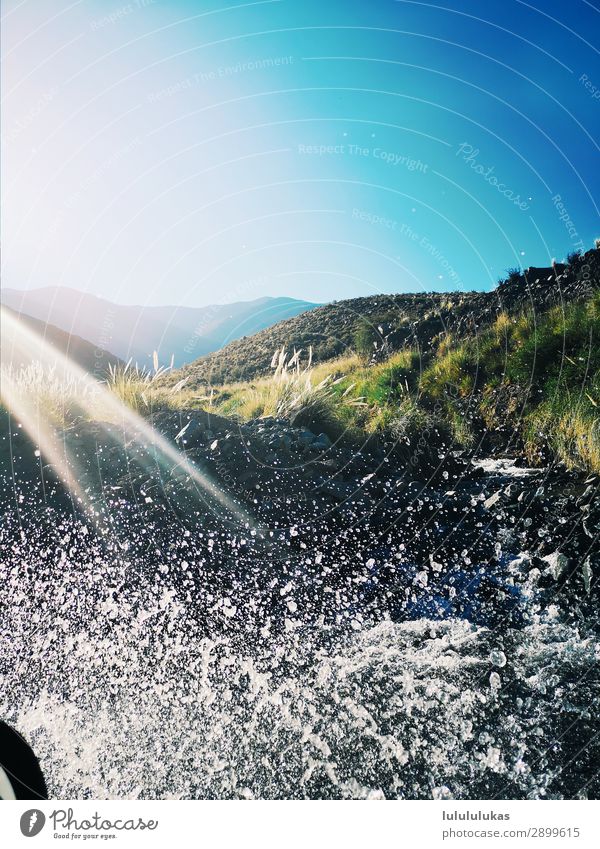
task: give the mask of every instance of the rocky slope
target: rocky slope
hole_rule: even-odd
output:
[[[372,330],[373,339],[389,353],[405,345],[418,346],[425,352],[438,335],[450,329],[458,334],[472,332],[489,325],[502,310],[513,314],[526,307],[542,312],[553,305],[587,296],[600,279],[600,251],[594,248],[568,265],[558,264],[553,267],[529,268],[524,273],[515,272],[490,292],[438,293],[379,295],[331,303],[279,323],[252,336],[232,342],[219,351],[194,361],[165,379],[170,383],[187,376],[189,388],[208,383],[217,384],[249,380],[269,372],[273,353],[281,348],[306,350],[311,346],[317,363],[342,355],[354,349],[357,330],[366,323]]]

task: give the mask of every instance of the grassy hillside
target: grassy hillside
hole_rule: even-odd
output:
[[[600,250],[571,258],[568,266],[512,274],[492,292],[479,294],[390,296],[362,299],[324,306],[223,349],[220,374],[259,373],[250,379],[214,382],[214,356],[167,376],[121,367],[110,370],[109,386],[126,404],[147,415],[163,409],[200,409],[242,421],[273,416],[366,450],[393,452],[413,459],[437,446],[442,450],[467,448],[480,454],[507,451],[539,464],[558,458],[571,468],[600,472]],[[248,353],[242,362],[235,359],[242,350]],[[277,350],[266,345],[282,342]]]
[[[179,370],[169,379],[174,380],[186,377],[190,386],[248,380],[270,373],[274,350],[297,348],[306,351],[312,347],[315,362],[324,362],[354,351],[360,338],[374,349],[393,349],[418,340],[425,345],[431,337],[443,330],[447,322],[468,320],[471,304],[479,304],[482,296],[475,293],[382,295],[354,299],[328,304],[279,323],[254,335],[232,342],[219,351],[201,358]]]
[[[441,438],[460,447],[523,452],[532,463],[557,458],[572,468],[600,471],[599,411],[600,407],[600,251],[593,250],[556,269],[533,269],[527,276],[514,273],[492,293],[445,296],[404,296],[364,299],[326,306],[244,341],[250,355],[239,366],[239,372],[261,371],[267,356],[266,345],[284,340],[275,359],[269,349],[268,375],[216,384],[207,378],[213,359],[171,376],[171,386],[157,385],[153,403],[204,408],[243,420],[267,416],[285,418],[332,437],[362,444],[366,440],[388,450],[401,450],[403,445]],[[237,373],[232,363],[240,348],[229,346],[223,352],[222,374]],[[402,316],[393,327],[389,304],[394,303]],[[369,317],[380,325],[375,337],[369,337]],[[340,330],[332,336],[334,322],[344,316]],[[342,346],[343,356],[327,356]],[[323,343],[319,345],[316,328],[321,327]],[[424,310],[434,302],[438,310]]]
[[[234,341],[215,353],[202,357],[170,375],[166,380],[172,384],[185,377],[189,388],[250,380],[270,373],[274,351],[312,348],[314,362],[320,363],[353,353],[370,354],[374,361],[381,361],[395,351],[414,346],[426,354],[449,330],[459,335],[475,333],[492,324],[502,311],[513,313],[528,306],[542,312],[554,304],[578,299],[589,294],[591,281],[598,278],[598,250],[592,250],[584,256],[573,256],[568,264],[545,268],[531,268],[524,272],[513,271],[490,292],[470,292],[379,295],[331,303],[281,322],[254,335]]]
[[[571,468],[600,471],[600,295],[597,291],[588,298],[562,307],[553,307],[541,316],[526,308],[513,317],[502,311],[492,326],[481,333],[460,338],[448,331],[428,355],[412,347],[393,354],[382,363],[368,364],[357,354],[310,367],[300,360],[280,366],[273,376],[246,383],[236,383],[214,388],[197,403],[222,414],[246,420],[262,416],[283,417],[335,438],[361,443],[370,438],[389,451],[423,440],[452,442],[456,448],[523,451],[532,463],[558,458]],[[194,394],[182,388],[188,403],[194,403]]]

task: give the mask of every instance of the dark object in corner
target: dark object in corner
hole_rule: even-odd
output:
[[[47,787],[39,763],[33,751],[20,734],[5,723],[0,720],[0,799],[24,799],[28,800],[47,799]]]

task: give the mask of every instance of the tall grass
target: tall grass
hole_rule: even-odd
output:
[[[290,356],[284,348],[275,352],[272,362],[273,373],[270,377],[257,380],[249,384],[229,384],[216,389],[215,408],[221,414],[232,415],[244,420],[270,416],[289,419],[296,424],[312,428],[316,427],[331,436],[338,437],[342,424],[335,410],[337,402],[334,387],[340,378],[335,377],[332,370],[318,371],[312,368],[312,352],[310,348],[304,360],[301,351],[294,351]]]
[[[346,356],[313,367],[310,354],[304,361],[300,351],[289,356],[285,350],[276,351],[272,361],[273,375],[247,384],[230,384],[216,388],[215,409],[223,415],[233,415],[244,420],[268,416],[287,419],[296,425],[307,427],[316,433],[323,432],[332,438],[358,442],[375,437],[407,445],[431,424],[432,415],[415,401],[415,392],[418,386],[421,364],[418,352],[409,350],[398,352],[383,363],[368,366],[358,355]]]
[[[35,360],[21,367],[3,366],[0,373],[2,381],[14,388],[14,392],[36,410],[44,420],[58,428],[69,427],[80,420],[110,421],[114,414],[104,399],[100,384],[59,367]],[[157,383],[165,370],[158,367],[152,372],[128,364],[120,367],[109,366],[109,374],[104,384],[128,407],[142,413],[158,407],[168,407],[179,408],[182,404],[182,390],[186,381],[181,381],[168,389]]]
[[[109,374],[106,382],[111,391],[125,404],[132,409],[139,412],[163,403],[167,394],[162,388],[158,389],[158,381],[166,369],[156,366],[154,370],[142,369],[136,365],[132,365],[131,361],[123,366],[117,366],[109,365]]]
[[[436,433],[438,442],[451,434],[456,442],[468,447],[486,430],[519,435],[531,460],[561,459],[568,467],[600,472],[600,293],[583,302],[552,309],[540,316],[527,312],[510,316],[503,311],[484,332],[461,338],[448,334],[437,340],[437,346],[424,358],[418,350],[407,349],[394,353],[384,363],[368,364],[356,354],[314,364],[312,352],[277,350],[272,358],[272,374],[249,383],[236,383],[188,389],[185,378],[174,384],[162,380],[165,369],[143,370],[130,364],[110,369],[106,384],[122,402],[143,415],[157,409],[206,409],[244,421],[271,415],[334,437],[359,441],[370,437],[409,443],[420,435]],[[56,424],[67,424],[82,416],[103,418],[104,411],[82,395],[91,390],[71,376],[64,378],[55,371],[35,363],[9,375],[27,396],[35,398],[41,415]]]
[[[598,373],[582,392],[562,392],[543,402],[526,417],[524,425],[525,446],[529,457],[533,460],[539,459],[540,452],[545,450],[558,457],[571,469],[600,471],[600,373]]]
[[[87,382],[71,374],[66,374],[54,365],[47,366],[38,361],[33,361],[27,365],[16,368],[4,365],[0,370],[0,380],[7,386],[14,387],[17,394],[38,412],[41,418],[52,425],[61,427],[73,423],[87,415],[84,411],[87,407],[93,409],[98,417],[102,417],[104,413],[99,396]]]
[[[527,453],[532,460],[553,456],[572,468],[600,471],[600,453],[598,425],[600,405],[600,294],[596,293],[586,301],[553,308],[539,316],[530,311],[511,317],[502,312],[491,327],[476,337],[458,340],[449,337],[442,342],[424,372],[421,386],[424,401],[442,401],[446,415],[463,443],[469,443],[469,425],[464,414],[466,402],[479,420],[479,425],[493,431],[499,428],[511,429],[523,439]]]

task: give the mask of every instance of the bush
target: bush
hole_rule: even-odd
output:
[[[381,342],[381,335],[373,323],[365,319],[361,319],[357,328],[354,334],[353,342],[353,346],[356,352],[365,362],[369,362],[373,356],[376,350],[376,345]]]
[[[430,366],[424,371],[421,382],[421,389],[424,395],[434,400],[442,400],[466,397],[472,393],[476,385],[478,372],[477,358],[470,343],[460,343],[445,353],[435,358]]]

